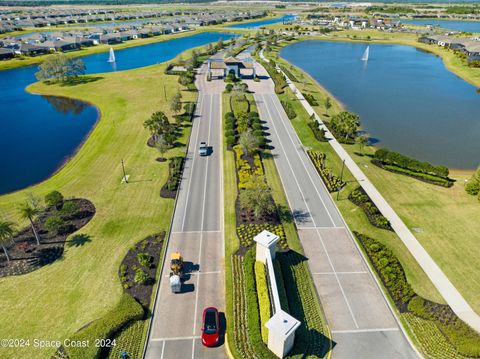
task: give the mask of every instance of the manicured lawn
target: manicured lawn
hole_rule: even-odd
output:
[[[80,231],[89,235],[92,241],[80,247],[66,247],[63,259],[27,275],[2,279],[0,283],[0,305],[5,308],[0,329],[0,336],[14,338],[39,338],[63,340],[86,324],[102,316],[115,306],[121,297],[122,289],[118,275],[119,265],[129,248],[144,237],[168,228],[173,206],[173,200],[160,198],[159,191],[167,179],[168,162],[156,163],[157,151],[145,145],[150,133],[143,128],[143,123],[154,111],[163,110],[170,116],[169,105],[164,102],[163,88],[167,88],[167,98],[178,90],[177,77],[164,75],[165,64],[124,72],[101,74],[98,81],[69,87],[36,83],[28,90],[37,93],[75,97],[96,104],[102,115],[95,129],[76,155],[55,175],[38,185],[0,198],[0,213],[18,222],[17,206],[25,197],[27,193],[32,192],[41,197],[53,189],[61,191],[66,197],[71,196],[86,198],[93,202],[97,210],[96,217]],[[55,350],[13,349],[2,348],[0,357],[50,357]],[[179,141],[183,145],[167,152],[167,157],[183,154],[190,127],[184,127]],[[121,184],[122,172],[120,159],[125,161],[126,169],[130,177],[130,184]],[[196,93],[183,91],[183,101],[195,101]]]

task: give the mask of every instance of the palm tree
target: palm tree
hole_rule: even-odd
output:
[[[40,212],[40,208],[36,205],[33,203],[29,201],[25,201],[25,203],[21,205],[20,209],[20,213],[22,217],[29,220],[31,225],[32,230],[34,234],[38,245],[40,245],[40,239],[34,225],[34,219]]]
[[[4,252],[8,262],[10,261],[10,258],[7,251],[5,247],[6,243],[11,239],[14,233],[14,228],[15,226],[13,222],[6,221],[4,220],[0,220],[0,245],[2,248]]]

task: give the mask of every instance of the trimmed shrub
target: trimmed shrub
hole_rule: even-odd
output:
[[[226,142],[228,146],[234,146],[235,144],[235,137],[233,136],[227,136],[226,138]]]
[[[50,232],[58,234],[58,233],[65,224],[65,221],[60,217],[56,215],[55,215],[48,217],[44,224],[45,229],[46,229]]]
[[[135,270],[134,282],[140,284],[144,284],[148,281],[149,277],[148,275],[143,269],[139,268]]]
[[[174,157],[170,159],[169,166],[169,176],[164,186],[162,187],[161,194],[162,197],[173,198],[175,197],[175,193],[178,188],[181,179],[181,175],[183,167],[184,157]]]
[[[306,151],[314,164],[316,169],[326,186],[330,193],[335,192],[340,190],[345,186],[345,182],[341,180],[336,176],[332,175],[332,170],[326,167],[325,162],[327,154],[312,150]]]
[[[256,286],[260,311],[261,334],[263,342],[268,345],[268,329],[265,325],[271,316],[271,306],[266,275],[266,271],[265,266],[262,262],[256,261],[255,264],[255,270]]]
[[[363,209],[370,223],[374,226],[381,229],[392,230],[388,219],[384,217],[375,205],[361,187],[359,187],[352,191],[349,196],[350,201]]]
[[[318,122],[317,122],[314,120],[309,120],[307,123],[308,127],[309,126],[313,133],[315,138],[319,141],[322,142],[326,142],[327,140],[327,138],[325,136],[325,130],[322,128],[320,128]]]
[[[147,268],[150,268],[152,264],[153,260],[153,258],[147,253],[137,253],[137,259],[139,263],[143,266]]]
[[[117,333],[128,324],[133,321],[141,319],[144,315],[144,311],[141,305],[130,295],[124,293],[119,302],[113,309],[100,319],[96,320],[71,336],[72,342],[77,341],[88,341],[95,344],[95,340],[112,338]],[[102,348],[91,345],[87,348],[79,347],[69,347],[65,349],[70,359],[99,358]]]
[[[70,201],[65,201],[62,206],[60,213],[64,216],[71,216],[75,214],[79,209],[79,205],[75,201],[69,200]]]
[[[54,190],[49,193],[45,196],[45,202],[48,206],[55,207],[57,210],[61,210],[64,203],[64,198],[62,194],[58,191]]]
[[[312,106],[318,106],[318,102],[316,98],[312,95],[307,93],[302,93],[307,102]]]
[[[354,231],[355,235],[367,254],[373,266],[380,277],[384,285],[387,289],[400,312],[406,312],[408,303],[416,295],[407,280],[402,265],[393,252],[380,242],[372,238]]]
[[[374,156],[375,160],[379,161],[383,164],[393,165],[415,172],[428,174],[442,178],[448,179],[449,171],[447,167],[443,166],[434,166],[427,162],[421,162],[415,159],[387,149],[382,148],[376,151]]]
[[[296,118],[297,115],[293,107],[289,102],[282,100],[281,103],[286,113],[288,118],[291,120],[295,118]]]

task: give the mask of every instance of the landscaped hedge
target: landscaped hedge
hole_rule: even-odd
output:
[[[256,261],[255,264],[255,270],[256,286],[260,311],[261,334],[263,342],[268,345],[268,329],[265,325],[271,316],[271,306],[268,287],[266,275],[266,270],[265,266],[262,262]]]
[[[416,295],[407,280],[402,265],[390,249],[378,241],[372,238],[354,231],[355,235],[367,254],[375,269],[379,275],[384,285],[387,289],[400,312],[406,312],[409,301]]]
[[[294,82],[299,82],[295,75],[286,67],[281,65],[278,66],[281,68],[281,69],[290,80]]]
[[[317,121],[313,120],[309,120],[307,123],[308,127],[309,126],[313,133],[315,138],[319,141],[322,142],[326,142],[327,140],[327,138],[325,136],[325,130],[319,127],[319,123]]]
[[[263,62],[263,64],[269,75],[272,79],[274,81],[275,87],[275,93],[280,94],[284,92],[284,89],[287,85],[286,81],[283,75],[276,70],[275,66],[275,62],[271,61],[269,62]]]
[[[385,165],[392,165],[416,173],[420,173],[427,174],[438,177],[448,180],[449,171],[447,167],[443,166],[434,166],[429,163],[420,161],[390,150],[386,149],[380,149],[375,152],[374,159]],[[405,174],[409,174],[406,171]]]
[[[312,95],[307,93],[304,93],[303,95],[307,102],[312,106],[318,106],[318,102],[316,98]]]
[[[295,118],[296,118],[297,115],[293,107],[288,101],[282,100],[281,103],[286,113],[288,118],[291,120]]]
[[[256,288],[254,268],[255,260],[255,251],[252,249],[246,252],[244,260],[245,289],[246,291],[247,315],[248,333],[250,342],[255,353],[258,358],[267,359],[272,359],[277,358],[265,345],[262,339],[259,316],[259,308]]]
[[[312,150],[306,151],[314,164],[317,171],[325,184],[330,193],[338,191],[345,186],[345,182],[341,180],[337,177],[332,174],[332,170],[327,168],[325,165],[326,154]]]
[[[175,198],[176,192],[180,183],[183,166],[184,158],[182,157],[174,157],[170,159],[169,166],[169,176],[165,184],[160,191],[160,195],[165,198]]]
[[[106,339],[111,338],[125,326],[133,321],[143,319],[144,311],[141,305],[131,296],[124,293],[116,307],[101,318],[94,321],[70,337],[72,341],[90,341],[90,346],[86,348],[76,347],[71,347],[65,348],[70,359],[99,358],[102,348],[95,346],[95,340],[100,339]]]
[[[457,350],[461,354],[469,357],[478,358],[480,357],[480,335],[476,332],[460,319],[457,316],[449,306],[436,303],[425,299],[419,296],[415,296],[409,303],[408,308],[412,313],[421,318],[433,321],[441,331]]]
[[[372,159],[372,163],[382,168],[394,173],[403,174],[409,176],[427,183],[438,185],[445,187],[449,187],[453,186],[453,181],[449,179],[441,178],[433,175],[422,173],[412,171],[408,169],[405,169],[401,167],[393,165],[383,164],[380,162]]]
[[[392,230],[390,223],[387,218],[384,217],[375,205],[361,187],[359,187],[351,192],[349,196],[349,200],[355,204],[363,209],[370,223],[374,226],[381,229]]]
[[[275,276],[277,284],[277,287],[281,305],[282,310],[283,310],[288,313],[290,312],[289,307],[288,300],[282,274],[281,266],[278,260],[276,258],[273,263],[275,272]]]

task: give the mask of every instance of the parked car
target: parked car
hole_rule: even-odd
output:
[[[199,155],[202,156],[207,156],[208,154],[208,147],[206,142],[201,142],[200,144],[199,151]]]
[[[219,342],[220,334],[220,328],[219,313],[217,309],[213,307],[209,307],[204,310],[203,314],[202,327],[202,344],[208,347],[212,347],[216,346]]]

